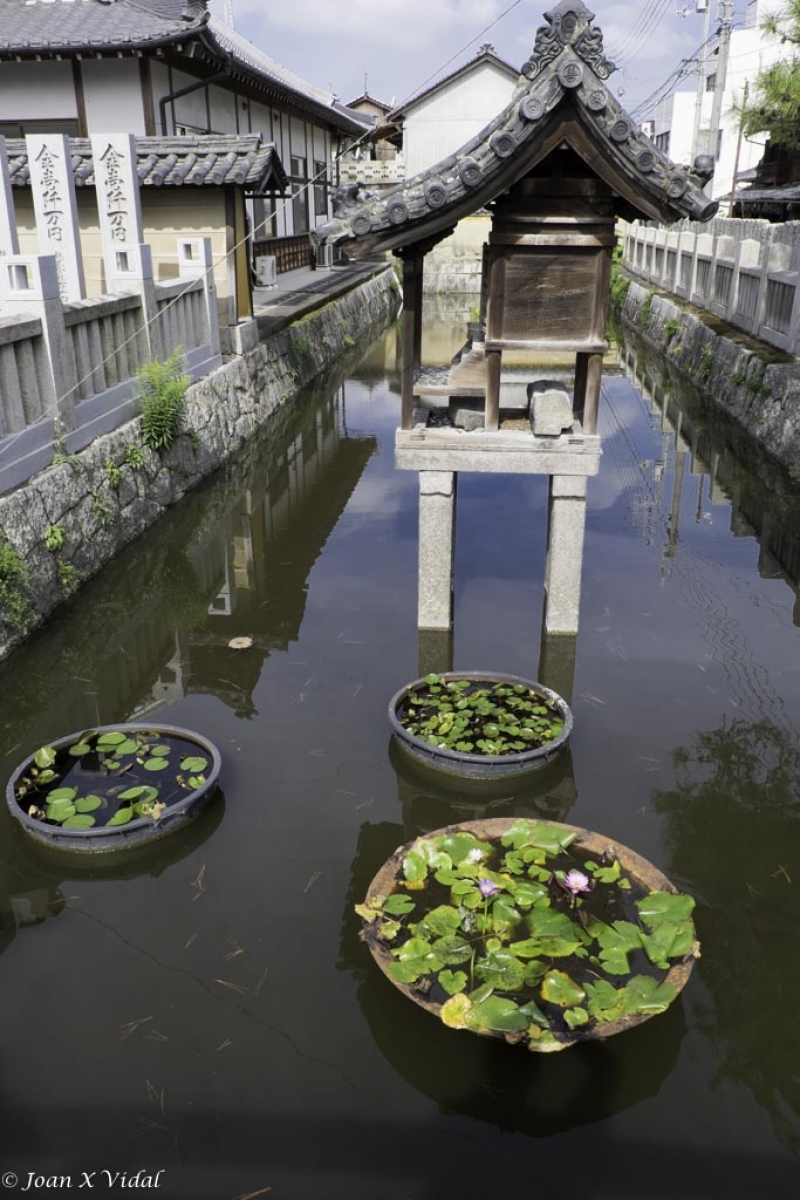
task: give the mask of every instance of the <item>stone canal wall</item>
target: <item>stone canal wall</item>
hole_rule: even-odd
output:
[[[154,523],[164,511],[245,446],[252,434],[268,424],[273,414],[295,398],[300,389],[367,340],[375,338],[396,315],[400,301],[394,272],[390,269],[262,341],[248,353],[229,362],[188,389],[185,430],[168,452],[158,455],[144,446],[138,417],[38,475],[26,485],[0,498],[0,659],[4,656],[127,544]]]
[[[644,285],[632,281],[618,313],[625,324],[662,356],[668,370],[678,372],[695,383],[763,450],[776,459],[793,477],[800,473],[800,362],[778,354],[773,348],[756,342],[709,315],[704,319],[667,296],[656,293]]]

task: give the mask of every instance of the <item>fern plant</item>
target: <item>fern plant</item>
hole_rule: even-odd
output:
[[[182,348],[178,346],[165,361],[155,360],[144,367],[137,373],[137,377],[142,418],[142,434],[145,445],[153,451],[162,452],[169,449],[183,430],[186,404],[186,394],[191,380],[185,372],[185,361]]]

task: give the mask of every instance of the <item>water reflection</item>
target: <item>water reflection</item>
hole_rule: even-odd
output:
[[[704,954],[696,967],[709,991],[714,1007],[697,1011],[697,1024],[715,1044],[718,1058],[716,1086],[724,1081],[748,1087],[770,1117],[778,1137],[795,1154],[800,1153],[796,1115],[800,1110],[800,1078],[796,1057],[787,1051],[787,1039],[796,1027],[796,1005],[800,987],[800,898],[797,865],[800,860],[800,823],[797,804],[800,752],[796,740],[766,721],[731,720],[672,753],[678,779],[673,789],[654,791],[654,806],[667,817],[666,837],[671,875],[690,882],[700,899],[696,922]]]
[[[668,360],[660,358],[635,340],[629,330],[616,330],[622,363],[630,377],[638,383],[654,424],[664,435],[661,456],[640,464],[642,472],[638,500],[642,511],[668,507],[667,536],[663,551],[665,560],[673,557],[680,537],[680,514],[685,492],[691,491],[694,524],[707,519],[709,506],[724,504],[730,507],[730,532],[736,537],[754,537],[759,545],[758,573],[762,579],[783,579],[795,593],[794,624],[800,626],[800,497],[795,483],[736,426],[703,392],[673,370]],[[672,485],[669,495],[664,494],[670,448],[674,456]]]
[[[3,709],[3,740],[8,774],[26,749],[73,730],[145,715],[190,693],[212,693],[245,718],[257,713],[252,694],[268,655],[296,641],[304,615],[309,574],[377,445],[374,437],[343,436],[343,388],[332,393],[329,383],[305,394],[292,414],[278,414],[267,436],[254,441],[245,456],[221,471],[195,495],[194,503],[179,505],[85,589],[60,622],[53,623],[0,667],[0,694],[15,695],[14,712]],[[253,649],[232,652],[227,641],[244,633],[253,638]]]

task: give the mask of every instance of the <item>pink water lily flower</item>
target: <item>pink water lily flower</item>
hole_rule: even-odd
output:
[[[576,869],[572,869],[565,874],[563,878],[559,880],[562,886],[574,896],[591,891],[591,884],[588,876],[582,872]]]
[[[478,887],[482,897],[486,899],[498,893],[501,889],[493,881],[486,879],[482,879],[478,881]]]

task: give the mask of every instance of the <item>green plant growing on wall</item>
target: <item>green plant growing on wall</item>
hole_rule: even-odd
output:
[[[654,297],[653,293],[649,293],[642,305],[637,318],[637,324],[643,327],[647,324],[650,316]]]
[[[111,459],[107,459],[104,464],[104,468],[109,486],[116,491],[120,486],[122,479],[122,469],[114,463]]]
[[[185,360],[182,349],[178,346],[165,361],[155,360],[137,371],[137,378],[141,408],[143,441],[148,448],[156,452],[162,452],[169,449],[183,430],[186,405],[186,394],[191,380],[185,372]]]
[[[16,550],[0,535],[0,621],[16,629],[24,629],[30,622],[34,615],[26,593],[29,575],[28,568]]]
[[[610,292],[612,303],[615,308],[622,309],[625,304],[632,281],[624,276],[616,264],[612,264],[612,269],[610,287]]]
[[[703,352],[697,373],[698,377],[702,382],[706,382],[710,376],[714,361],[714,350],[712,345],[707,345]]]
[[[58,564],[57,572],[59,582],[65,597],[69,598],[77,591],[83,578],[81,572],[72,564],[62,562]]]
[[[668,350],[679,329],[679,324],[678,320],[674,318],[670,318],[665,324],[664,331],[664,338],[665,346]]]
[[[144,455],[140,448],[131,443],[126,446],[124,453],[124,461],[131,469],[136,470],[143,468],[144,464]]]
[[[65,533],[63,527],[57,524],[52,524],[47,526],[44,536],[44,542],[46,549],[52,553],[57,553],[63,546],[65,538]]]
[[[91,510],[93,518],[98,527],[105,528],[112,524],[114,519],[112,509],[108,502],[104,499],[99,490],[95,490],[92,495],[92,503]]]

